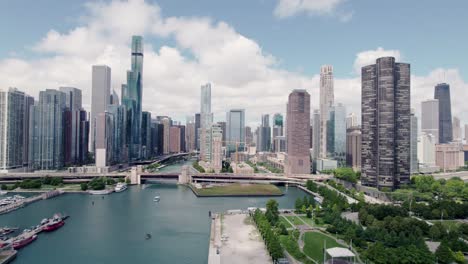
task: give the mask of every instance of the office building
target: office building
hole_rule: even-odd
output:
[[[171,126],[170,129],[170,148],[169,152],[172,153],[177,153],[181,152],[181,131],[179,126]]]
[[[26,106],[25,93],[15,88],[10,88],[6,90],[0,90],[0,172],[6,172],[19,169],[23,167],[24,159],[24,134],[28,134],[29,131],[25,130],[25,122],[24,122],[26,111],[27,111]]]
[[[226,137],[225,139],[226,133],[226,122],[222,121],[224,122],[217,122],[217,123],[220,127],[222,131],[222,146],[225,146]]]
[[[89,135],[90,143],[89,151],[95,153],[95,146],[96,124],[95,117],[100,113],[104,113],[107,109],[108,105],[110,101],[111,73],[111,68],[105,65],[93,65],[92,68],[92,93],[91,102],[90,127],[90,137]]]
[[[32,170],[54,170],[62,168],[64,164],[64,148],[63,144],[64,138],[64,128],[63,115],[66,108],[66,94],[57,90],[49,89],[45,91],[41,91],[39,95],[39,100],[30,110],[30,128],[29,165]]]
[[[350,113],[346,118],[346,129],[347,129],[358,126],[357,115],[353,112],[354,113]]]
[[[269,122],[269,116],[267,113],[266,115],[262,115],[262,122],[260,127],[259,128],[258,140],[259,144],[257,151],[265,152],[269,152],[271,148],[271,128]]]
[[[24,110],[23,129],[23,167],[28,169],[29,165],[29,148],[30,144],[29,139],[30,139],[29,135],[30,127],[31,112],[30,110],[34,104],[35,102],[34,97],[25,94],[24,98],[25,102],[24,101],[24,106],[25,112]],[[88,133],[86,136],[86,144],[88,144],[89,128],[88,129]],[[88,147],[88,145],[85,146],[87,153]],[[87,115],[85,115],[85,120],[87,117]]]
[[[114,122],[113,117],[110,113],[106,111],[107,112],[97,114],[95,118],[96,125],[95,126],[96,133],[95,138],[95,166],[98,168],[104,168],[109,166],[115,163],[113,155],[114,152],[113,147],[114,147],[113,143],[114,129]]]
[[[463,145],[460,143],[451,143],[447,144],[437,144],[436,147],[435,161],[437,166],[444,172],[451,171],[455,171],[464,165],[464,158]]]
[[[422,132],[418,140],[418,153],[419,171],[422,173],[431,173],[439,171],[440,168],[436,166],[435,156],[436,150],[436,145],[439,138],[434,135],[430,133]]]
[[[436,139],[436,143],[438,143],[439,139],[439,101],[436,99],[429,99],[431,100],[426,100],[421,103],[421,132],[423,133],[430,134],[434,135]]]
[[[170,129],[172,125],[172,120],[170,119],[171,118],[166,117],[162,118],[161,122],[163,126],[163,154],[166,155],[170,153]]]
[[[460,142],[462,141],[462,137],[461,124],[460,119],[454,115],[452,124],[453,132],[453,141]]]
[[[218,124],[216,124],[211,126],[211,141],[210,166],[214,171],[214,172],[218,173],[221,171],[222,167],[222,160],[223,156],[222,149],[222,137],[223,139],[222,131],[222,127]]]
[[[410,140],[410,160],[411,158],[410,165],[410,173],[413,174],[417,174],[418,172],[418,168],[419,168],[417,144],[418,140],[418,120],[415,114],[414,113],[414,109],[412,109],[412,112],[410,118],[411,125]]]
[[[128,152],[127,145],[125,141],[126,137],[126,114],[125,107],[115,102],[119,102],[114,100],[113,104],[109,105],[107,112],[112,123],[113,130],[112,133],[112,153],[110,153],[112,159],[112,163],[123,163],[128,161]]]
[[[141,157],[145,159],[148,159],[152,157],[151,146],[151,113],[146,111],[142,111],[141,136]]]
[[[300,89],[295,89],[290,94],[288,99],[287,116],[287,124],[286,128],[287,146],[286,173],[289,174],[309,174],[311,170],[310,159],[310,151],[309,147],[310,143],[310,95],[306,90]]]
[[[363,185],[373,187],[391,189],[397,189],[403,184],[408,184],[410,179],[410,133],[411,129],[410,112],[410,65],[406,63],[396,63],[394,57],[384,57],[377,59],[376,64],[366,66],[362,68],[362,160],[362,170],[361,181]]]
[[[334,113],[334,128],[333,126],[334,131],[333,136],[334,136],[333,145],[333,158],[338,161],[338,166],[344,166],[346,162],[346,109],[344,105],[340,103],[333,107]]]
[[[442,144],[451,142],[453,140],[452,121],[451,108],[450,87],[447,83],[442,83],[435,86],[434,99],[437,99],[439,102],[439,112],[438,110],[439,118],[439,143]]]
[[[320,126],[320,135],[319,156],[324,159],[327,155],[327,122],[330,116],[330,109],[334,104],[334,90],[333,67],[330,65],[325,65],[321,67],[320,78],[320,100],[319,104],[320,108],[320,115],[321,119]]]
[[[227,157],[230,157],[231,153],[239,151],[244,151],[245,143],[245,113],[244,109],[233,109],[227,112],[226,123],[226,139]]]
[[[199,131],[201,127],[201,120],[200,113],[196,113],[195,116],[195,138],[196,150],[199,151],[200,151],[200,146]]]
[[[313,138],[312,136],[313,141],[312,145],[313,147],[313,151],[312,158],[315,160],[319,158],[320,154],[320,135],[321,121],[320,114],[319,110],[315,109],[313,113],[313,132],[312,130]]]
[[[348,129],[347,128],[346,150],[346,164],[348,167],[352,167],[354,171],[360,171],[361,169],[361,129],[358,127],[352,127]]]
[[[252,145],[254,141],[253,138],[254,138],[251,127],[247,126],[245,128],[245,137],[246,145],[248,146]],[[227,131],[226,129],[226,134],[227,132]],[[227,126],[225,127],[227,128]]]
[[[199,131],[200,139],[200,159],[206,162],[210,161],[209,160],[208,153],[210,150],[211,142],[206,140],[210,140],[210,135],[209,135],[211,127],[213,120],[213,116],[211,112],[211,83],[206,84],[201,86],[201,90],[200,115],[200,127]]]

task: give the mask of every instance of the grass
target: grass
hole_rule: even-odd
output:
[[[280,219],[280,222],[284,224],[286,228],[290,228],[294,227],[285,219],[285,216],[280,216],[279,221]]]
[[[214,186],[210,188],[206,188],[200,189],[193,188],[197,195],[202,196],[226,196],[247,195],[245,196],[252,195],[265,195],[265,196],[269,195],[273,196],[273,195],[277,196],[283,194],[279,188],[274,185],[268,184],[241,184],[235,183],[237,184],[231,184],[219,186]]]
[[[306,255],[300,250],[298,243],[294,238],[292,235],[283,235],[281,236],[280,237],[280,241],[283,248],[292,256],[297,260],[303,262],[301,263],[309,264],[313,263],[312,261],[308,259]]]
[[[285,216],[288,220],[296,226],[299,225],[304,225],[304,223],[296,216]]]
[[[455,220],[431,220],[428,222],[434,223],[441,222],[444,227],[449,230],[457,230],[461,223],[459,221]]]
[[[303,250],[306,255],[321,263],[323,260],[323,253],[324,241],[326,241],[326,248],[339,247],[343,247],[333,239],[321,233],[317,232],[306,232],[304,235],[304,246]]]

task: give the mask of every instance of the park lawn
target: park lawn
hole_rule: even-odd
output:
[[[292,257],[301,262],[307,264],[313,264],[313,262],[306,257],[304,253],[302,253],[296,240],[289,235],[281,235],[280,238],[280,242],[282,246]]]
[[[441,222],[444,227],[448,230],[457,230],[460,225],[460,222],[456,220],[431,220],[428,222],[434,223]]]
[[[281,190],[277,186],[269,184],[244,184],[234,183],[236,184],[231,184],[219,186],[214,186],[209,188],[205,188],[199,189],[193,188],[194,192],[200,196],[220,196],[227,195],[225,196],[247,195],[245,196],[251,195],[253,196],[258,195],[267,196],[269,195],[274,196],[278,196],[283,194]]]
[[[326,248],[339,247],[344,247],[333,239],[319,232],[306,232],[304,235],[304,246],[303,250],[305,254],[317,261],[321,263],[323,260],[323,253],[324,241],[326,241]]]
[[[304,225],[304,223],[297,217],[299,216],[285,216],[288,220],[296,226],[299,225]]]
[[[284,224],[286,228],[290,228],[294,227],[285,219],[285,216],[280,216],[279,221],[280,219],[280,222]]]
[[[319,222],[319,224],[316,224],[315,221],[316,218],[307,218],[307,216],[299,216],[301,219],[311,226],[319,226],[319,227],[324,225],[323,222],[324,221],[320,218],[318,218]]]

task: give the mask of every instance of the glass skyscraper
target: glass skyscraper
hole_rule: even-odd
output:
[[[334,137],[333,155],[336,160],[338,160],[340,166],[345,165],[346,157],[346,109],[344,105],[339,102],[334,108],[334,128],[333,126],[334,131],[333,135]]]
[[[447,143],[451,142],[453,138],[452,123],[451,106],[450,91],[450,87],[447,83],[436,84],[435,88],[434,99],[438,99],[439,103],[439,144]]]
[[[244,109],[231,109],[227,114],[226,123],[226,127],[227,155],[229,158],[231,153],[236,151],[236,145],[238,148],[238,150],[243,150],[245,143],[245,113]]]
[[[142,113],[142,98],[143,82],[142,78],[143,70],[143,38],[140,36],[132,36],[131,53],[131,70],[127,71],[127,84],[122,86],[122,104],[126,107],[127,117],[127,132],[126,134],[130,160],[136,160],[141,158],[141,135]]]

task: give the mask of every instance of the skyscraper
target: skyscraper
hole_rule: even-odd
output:
[[[395,63],[394,57],[385,57],[377,59],[376,64],[362,67],[362,172],[361,181],[363,185],[381,188],[397,189],[402,184],[409,184],[410,174],[410,133],[411,129],[410,114],[410,65],[406,63]]]
[[[24,113],[23,138],[23,167],[29,167],[29,145],[30,147],[29,137],[31,113],[30,109],[34,106],[34,97],[25,94],[24,98],[25,100],[25,109]],[[86,135],[86,144],[88,144],[89,128],[88,126],[88,132]],[[88,145],[86,145],[86,153],[88,149]],[[85,117],[86,119],[86,114]]]
[[[346,159],[346,109],[344,105],[339,102],[334,108],[334,138],[333,157],[337,160],[339,165],[341,166],[345,165]]]
[[[287,155],[285,167],[287,174],[309,174],[311,169],[310,162],[310,152],[309,148],[310,144],[310,95],[306,90],[300,89],[295,89],[289,95],[287,111],[287,125],[286,129],[287,143]]]
[[[149,112],[144,111],[143,113],[142,111],[142,130],[141,128],[142,135],[141,146],[142,144],[141,150],[142,154],[142,158],[147,159],[148,159],[152,156],[151,149],[151,113]]]
[[[284,145],[284,140],[282,140],[278,137],[284,138],[283,125],[283,117],[281,114],[277,113],[273,115],[273,149],[276,153],[281,151],[281,146],[282,142]],[[285,147],[283,147],[284,151]]]
[[[39,95],[39,102],[30,109],[31,116],[30,123],[30,144],[29,153],[30,160],[29,167],[35,170],[53,170],[62,168],[64,164],[64,153],[63,142],[64,138],[63,115],[66,108],[66,94],[56,90],[48,89],[45,91],[41,91]]]
[[[320,104],[319,102],[320,110],[320,115],[321,119],[320,128],[320,141],[319,156],[323,158],[327,157],[327,122],[330,116],[330,109],[334,104],[334,91],[333,68],[331,65],[325,65],[321,67],[320,78]]]
[[[199,132],[200,140],[200,159],[207,162],[209,161],[208,153],[211,149],[210,133],[211,127],[213,120],[212,121],[211,104],[211,83],[206,84],[201,86],[201,90],[200,117],[200,128]]]
[[[200,113],[196,113],[195,116],[195,138],[196,150],[200,151],[200,139],[199,134],[201,126],[201,120]]]
[[[180,144],[181,142],[180,137],[181,139],[180,127],[178,126],[171,126],[170,129],[170,149],[170,153],[179,153],[181,150],[181,146]]]
[[[320,131],[321,123],[320,113],[318,109],[315,109],[313,113],[313,133],[312,131],[313,137],[313,154],[312,156],[314,160],[318,159],[320,155]]]
[[[468,143],[468,124],[465,124],[464,128],[465,136],[465,142]]]
[[[230,157],[231,153],[236,151],[236,149],[241,151],[244,149],[245,141],[245,113],[244,109],[233,109],[227,112],[226,123],[226,137],[227,145],[226,143],[227,153],[227,157]]]
[[[110,116],[112,123],[113,131],[111,131],[112,135],[112,149],[113,153],[111,153],[113,162],[124,162],[128,160],[128,154],[125,142],[126,136],[126,118],[125,113],[126,115],[125,107],[117,103],[115,100],[114,103],[108,106],[108,113]]]
[[[418,171],[418,153],[417,149],[418,135],[418,120],[415,114],[414,115],[414,111],[412,108],[411,118],[410,116],[411,125],[411,129],[410,148],[410,160],[411,158],[410,166],[410,170],[411,174],[416,174]]]
[[[93,65],[92,68],[92,95],[90,122],[90,146],[89,150],[94,153],[95,151],[95,137],[96,133],[95,128],[95,119],[98,114],[105,112],[110,101],[111,74],[111,68],[105,65]]]
[[[431,99],[429,100],[423,101],[421,104],[421,132],[428,134],[430,134],[434,136],[437,143],[439,140],[439,101],[436,99]]]
[[[450,92],[450,87],[447,83],[436,84],[435,88],[434,99],[438,99],[439,103],[439,144],[442,144],[451,142],[453,138],[452,125],[451,105]]]
[[[259,146],[257,150],[260,151],[270,151],[271,143],[271,128],[269,124],[269,116],[267,113],[266,115],[262,115],[262,123],[259,129]]]
[[[350,113],[346,118],[346,129],[350,128],[355,127],[358,125],[357,121],[357,117],[355,113],[353,112],[354,113]]]
[[[23,167],[24,145],[24,134],[28,134],[28,131],[24,128],[25,123],[24,120],[26,112],[25,103],[25,93],[15,88],[10,88],[7,90],[0,90],[0,171],[5,172]]]
[[[143,74],[143,38],[140,36],[132,36],[131,53],[131,70],[127,71],[127,84],[122,86],[122,104],[126,107],[127,127],[127,135],[126,143],[128,144],[129,156],[130,160],[136,160],[141,158],[141,144],[142,108],[142,100],[143,82],[142,78]]]
[[[115,162],[113,157],[114,149],[113,151],[114,144],[114,140],[113,138],[115,129],[114,124],[113,115],[106,111],[106,112],[98,114],[95,118],[96,122],[95,148],[95,165],[99,168],[103,168],[108,166]]]
[[[84,161],[82,155],[80,155],[80,148],[81,144],[89,144],[86,142],[82,142],[83,137],[79,134],[83,131],[82,125],[86,125],[81,121],[86,121],[86,119],[83,120],[82,111],[84,111],[82,107],[82,95],[81,90],[76,88],[70,87],[61,87],[58,89],[66,94],[66,106],[67,108],[64,114],[65,118],[64,151],[64,164],[82,164]]]
[[[163,126],[163,154],[169,154],[170,152],[170,128],[172,124],[172,122],[170,118],[166,117],[164,117],[161,122]]]
[[[220,125],[216,124],[211,127],[211,141],[210,162],[210,166],[214,171],[218,173],[221,171],[222,167],[222,137],[223,137],[222,133],[222,129]]]
[[[461,123],[459,118],[455,116],[453,118],[452,129],[453,127],[453,141],[461,142],[462,138],[461,133],[462,135],[461,128]]]
[[[348,129],[347,129],[346,152],[346,165],[353,168],[353,170],[358,171],[356,170],[361,170],[361,129],[358,127],[353,127]]]
[[[222,121],[224,122],[217,122],[217,123],[221,129],[222,131],[222,146],[225,146],[226,142],[225,143],[226,139],[225,137],[226,135],[226,122]]]

